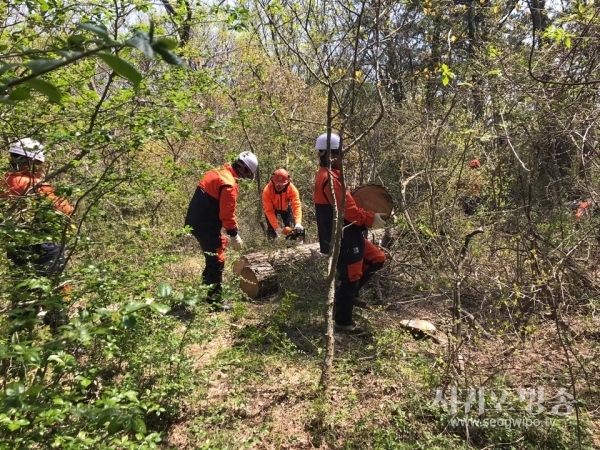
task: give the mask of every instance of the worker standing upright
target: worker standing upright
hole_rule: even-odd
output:
[[[343,192],[340,180],[340,163],[339,159],[342,148],[339,135],[324,133],[317,138],[315,148],[319,156],[320,166],[316,174],[313,199],[315,204],[318,232],[321,253],[329,253],[332,244],[334,211],[330,185],[330,179],[333,186],[337,207],[341,207],[342,199],[346,198],[343,212],[344,226],[340,247],[337,270],[340,283],[336,290],[336,303],[335,326],[338,331],[357,333],[364,331],[353,321],[353,306],[367,306],[358,296],[361,288],[370,280],[374,273],[382,268],[386,259],[384,252],[365,238],[363,232],[368,227],[375,229],[383,228],[386,223],[381,213],[362,209],[355,202],[349,190]],[[331,156],[331,177],[328,168],[328,149]]]
[[[207,296],[207,301],[214,310],[229,310],[232,306],[222,300],[222,279],[225,262],[225,250],[228,241],[221,231],[223,227],[230,239],[229,245],[235,250],[240,252],[243,242],[239,234],[236,214],[236,210],[239,188],[237,180],[241,178],[252,180],[258,168],[258,158],[251,152],[247,151],[239,154],[236,161],[231,164],[224,164],[222,168],[209,170],[201,179],[198,184],[194,195],[190,202],[185,221],[185,225],[191,227],[193,235],[199,243],[205,258],[205,266],[202,276],[203,284],[210,286]]]

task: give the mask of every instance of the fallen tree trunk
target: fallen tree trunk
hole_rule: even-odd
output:
[[[242,256],[239,260],[234,263],[233,271],[236,275],[240,275],[244,267],[249,266],[260,265],[266,263],[270,264],[274,266],[279,266],[296,262],[301,261],[311,256],[312,252],[319,252],[319,246],[318,242],[313,244],[305,244],[285,249],[280,249],[269,252],[258,252],[252,253]]]
[[[283,272],[295,264],[306,260],[316,253],[320,255],[320,243],[311,244],[303,244],[288,248],[275,250],[270,252],[254,252],[243,256],[233,264],[233,272],[241,277],[240,284],[242,291],[252,298],[258,298],[272,294],[278,290],[278,280],[277,273]],[[367,238],[377,245],[387,247],[400,237],[400,230],[396,228],[386,228],[378,230],[369,230]]]
[[[234,263],[233,270],[235,274],[240,276],[240,286],[243,292],[252,298],[260,298],[271,294],[277,291],[278,287],[278,281],[277,272],[283,271],[287,269],[295,263],[303,261],[307,259],[315,252],[319,253],[319,243],[300,245],[285,249],[276,250],[270,253],[260,252],[251,253],[244,256]]]
[[[274,268],[267,263],[244,267],[241,271],[240,287],[250,298],[260,298],[272,294],[278,290],[278,282],[277,275]]]

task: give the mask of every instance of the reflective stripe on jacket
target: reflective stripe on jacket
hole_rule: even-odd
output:
[[[285,211],[288,209],[288,205],[291,205],[292,214],[294,218],[294,223],[301,223],[302,219],[301,204],[298,189],[290,182],[281,192],[277,192],[273,182],[271,180],[265,187],[262,193],[262,199],[263,209],[268,220],[272,228],[275,229],[279,228],[276,212]]]
[[[209,170],[199,182],[195,193],[190,203],[184,224],[193,227],[194,234],[198,233],[219,234],[222,227],[226,229],[228,236],[234,236],[238,235],[237,221],[235,212],[239,188],[237,182],[238,176],[230,164],[225,164],[222,168]]]
[[[321,253],[328,253],[333,229],[333,203],[330,191],[327,168],[321,166],[318,171],[316,177],[313,198],[315,204],[320,247]],[[375,213],[361,208],[356,204],[349,190],[345,190],[344,225],[345,228],[343,232],[341,245],[342,249],[355,246],[364,239],[362,232],[365,226],[371,227],[373,224]],[[332,180],[338,208],[341,204],[342,196],[342,188],[339,179],[339,170],[332,168]]]

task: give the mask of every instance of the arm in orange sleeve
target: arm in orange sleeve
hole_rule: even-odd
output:
[[[275,230],[280,227],[279,226],[275,211],[270,191],[272,183],[268,183],[262,193],[262,199],[263,209],[271,227]]]
[[[39,193],[47,197],[52,203],[55,210],[59,211],[68,216],[70,216],[74,209],[72,205],[70,205],[66,199],[57,196],[54,191],[54,188],[47,184],[43,184],[38,190]]]
[[[302,211],[300,197],[298,189],[294,185],[290,183],[288,187],[290,198],[292,209],[293,216],[296,224],[302,224]]]
[[[348,222],[354,223],[356,225],[361,226],[365,225],[371,227],[373,224],[375,212],[366,210],[361,208],[357,205],[350,192],[346,189],[345,198],[344,219]],[[341,195],[342,189],[341,184],[336,177],[331,177],[336,195],[337,206],[341,205]],[[325,191],[327,197],[331,204],[333,204],[328,188]]]
[[[229,236],[237,236],[237,221],[235,212],[237,200],[237,186],[223,185],[221,189],[219,205],[219,217],[222,222],[224,228],[226,229]]]

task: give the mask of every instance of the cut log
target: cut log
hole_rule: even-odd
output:
[[[325,256],[320,254],[320,247],[319,243],[297,245],[289,248],[274,250],[270,252],[260,252],[250,253],[241,257],[233,266],[233,273],[241,277],[240,284],[242,291],[252,298],[258,298],[272,294],[278,289],[278,279],[277,274],[289,269],[296,264],[307,260],[314,255]],[[367,237],[377,245],[388,247],[394,240],[399,238],[401,232],[396,228],[387,228],[379,230],[370,230]]]
[[[289,248],[276,250],[267,253],[263,252],[258,252],[247,254],[234,263],[233,270],[235,274],[240,276],[240,286],[243,292],[252,298],[258,298],[272,294],[278,289],[278,281],[277,272],[285,271],[298,262],[306,260],[314,253],[319,253],[319,243],[314,244],[299,245]]]
[[[233,267],[233,271],[235,275],[240,275],[244,267],[248,266],[266,264],[270,264],[269,254],[265,253],[258,253],[251,253],[244,256],[240,257],[240,259],[234,263]]]
[[[242,257],[233,264],[233,273],[240,276],[244,267],[249,266],[260,265],[266,263],[270,264],[276,268],[280,266],[289,264],[307,259],[314,252],[319,252],[319,243],[299,245],[284,249],[275,250],[271,252],[260,252],[250,253]]]
[[[240,275],[240,287],[248,296],[254,299],[266,296],[272,294],[278,290],[278,282],[277,275],[274,268],[269,263],[262,263],[251,266],[247,266],[242,269]]]

